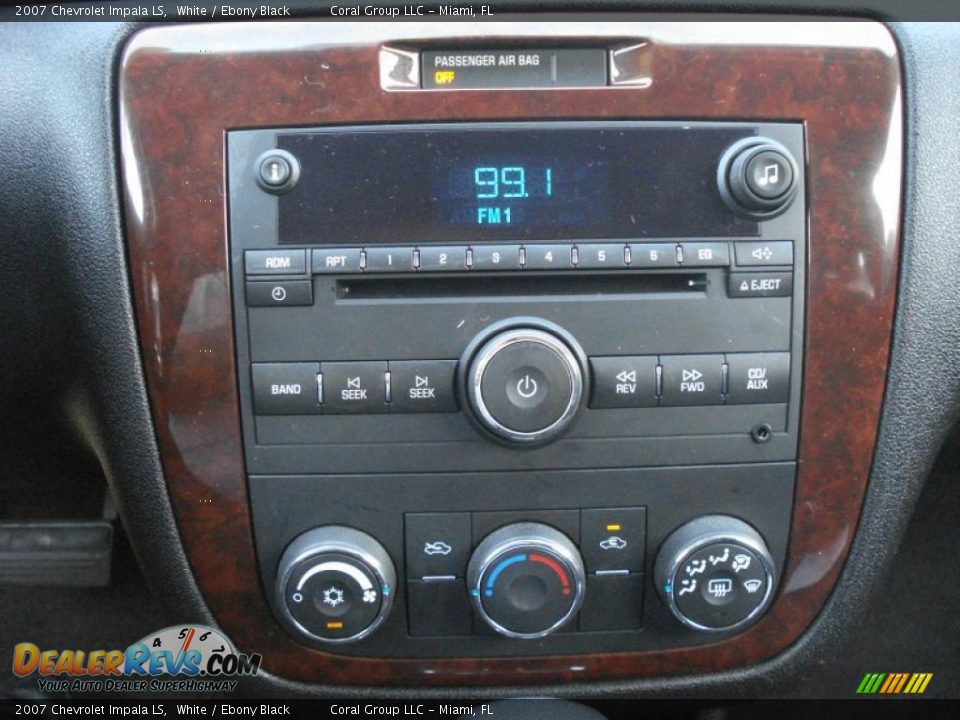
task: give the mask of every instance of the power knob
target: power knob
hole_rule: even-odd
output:
[[[741,520],[729,516],[715,515],[698,518],[676,529],[662,545],[655,562],[655,575],[659,594],[676,618],[686,626],[700,631],[719,632],[742,628],[759,618],[772,600],[775,581],[774,563],[763,539],[755,529]]]
[[[373,633],[386,620],[392,606],[396,583],[394,564],[384,547],[370,535],[345,526],[326,526],[305,532],[293,540],[283,553],[278,568],[276,587],[276,602],[286,626],[298,636],[308,640],[329,643],[345,643],[359,640]]]
[[[494,327],[489,332],[473,341],[460,365],[464,390],[473,421],[486,433],[499,440],[522,445],[540,445],[556,438],[568,429],[584,403],[587,367],[584,353],[574,339],[562,329],[545,321],[516,319]]]
[[[525,639],[540,638],[553,632],[575,616],[583,601],[585,581],[584,566],[579,551],[567,536],[555,529],[540,523],[524,522],[506,526],[491,533],[477,547],[468,564],[467,581],[474,606],[484,621],[497,632],[508,637]]]
[[[785,212],[791,204],[797,193],[799,172],[797,164],[791,153],[781,144],[768,138],[752,137],[735,142],[724,154],[719,164],[717,178],[719,191],[725,203],[739,215],[757,220],[769,219]]]

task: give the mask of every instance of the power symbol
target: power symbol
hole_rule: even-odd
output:
[[[538,392],[538,385],[536,381],[528,375],[525,375],[517,384],[517,391],[520,396],[526,399],[533,397]]]

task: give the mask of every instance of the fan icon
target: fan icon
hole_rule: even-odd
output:
[[[331,587],[323,591],[323,603],[332,607],[336,607],[344,602],[344,593],[342,589],[335,587]]]
[[[377,593],[373,590],[367,590],[364,591],[362,598],[363,602],[368,603],[374,603],[377,598]]]

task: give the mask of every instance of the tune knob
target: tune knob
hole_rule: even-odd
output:
[[[782,213],[790,206],[797,192],[799,171],[796,162],[789,151],[781,144],[766,138],[753,137],[740,140],[725,151],[718,168],[718,186],[725,203],[738,214],[754,219],[768,219]]]
[[[583,562],[576,546],[562,533],[544,524],[525,522],[506,526],[491,533],[478,545],[468,564],[467,580],[474,605],[485,622],[499,633],[509,637],[529,639],[546,636],[563,625],[577,613],[583,600],[585,578]]]
[[[355,529],[341,526],[327,526],[308,531],[297,537],[284,551],[278,567],[276,590],[277,604],[287,625],[299,635],[314,640],[331,643],[343,643],[359,640],[371,634],[388,617],[393,601],[396,578],[393,562],[384,547],[372,537]]]
[[[522,444],[541,444],[557,437],[568,428],[583,403],[586,365],[583,353],[574,339],[561,329],[541,321],[529,324],[513,325],[474,341],[460,366],[467,368],[464,380],[466,394],[473,417],[482,429],[499,439]]]
[[[675,530],[662,545],[655,564],[655,575],[659,593],[672,612],[682,623],[697,630],[717,632],[740,628],[756,620],[767,608],[772,598],[775,581],[773,560],[760,534],[747,523],[729,516],[715,515],[696,519]]]

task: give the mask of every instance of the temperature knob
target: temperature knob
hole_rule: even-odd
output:
[[[332,643],[343,643],[359,640],[371,634],[387,618],[392,605],[396,581],[395,568],[386,550],[373,537],[351,528],[340,526],[327,526],[309,531],[297,537],[284,551],[278,567],[276,600],[285,621],[296,633],[309,639]]]
[[[772,598],[775,580],[773,560],[760,534],[747,523],[729,516],[716,515],[703,517],[683,525],[670,535],[660,549],[655,566],[658,591],[674,615],[687,626],[702,631],[727,631],[743,627],[757,619],[767,608]]]
[[[577,613],[583,601],[585,576],[583,562],[575,545],[562,533],[546,525],[535,523],[517,523],[500,528],[486,537],[477,547],[468,566],[467,579],[474,606],[488,625],[501,634],[516,638],[539,638],[547,635],[563,625]]]

